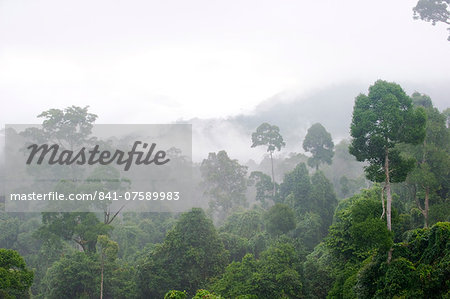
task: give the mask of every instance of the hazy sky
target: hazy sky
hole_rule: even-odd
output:
[[[350,81],[372,84],[378,78],[400,82],[442,83],[450,80],[450,44],[445,27],[413,20],[412,8],[418,0],[338,1],[264,1],[260,0],[220,1],[211,0],[123,1],[0,0],[0,127],[7,123],[37,123],[36,114],[51,108],[63,108],[70,105],[91,106],[91,111],[98,114],[100,123],[165,123],[179,119],[217,117],[249,112],[259,103],[279,92],[291,89],[301,93],[321,86]]]

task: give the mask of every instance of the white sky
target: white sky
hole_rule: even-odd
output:
[[[418,0],[284,1],[244,0],[222,1],[210,0],[122,1],[0,0],[0,127],[7,123],[39,123],[35,115],[50,108],[63,108],[70,105],[91,106],[91,111],[99,115],[98,123],[167,123],[178,119],[221,117],[250,111],[259,103],[275,94],[286,90],[307,91],[321,86],[349,81],[367,82],[367,87],[379,78],[391,81],[431,83],[450,81],[450,44],[445,26],[432,26],[428,23],[412,20],[412,8]]]

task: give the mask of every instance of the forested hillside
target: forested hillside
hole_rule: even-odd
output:
[[[195,194],[198,198],[198,206],[181,213],[133,212],[102,213],[96,212],[54,212],[36,213],[4,212],[5,196],[0,203],[0,298],[305,298],[450,298],[450,148],[449,109],[441,111],[434,106],[431,97],[417,92],[408,96],[398,84],[379,80],[371,86],[366,94],[354,95],[354,108],[348,129],[350,138],[337,142],[324,124],[316,122],[311,125],[298,151],[288,154],[283,152],[287,142],[277,124],[260,121],[248,137],[248,153],[255,151],[255,147],[267,150],[267,154],[247,163],[230,156],[227,148],[204,157],[201,163],[192,163]],[[42,121],[56,130],[77,117],[73,130],[77,132],[79,123],[93,124],[96,118],[87,108],[69,107],[63,110],[53,109],[40,114]],[[2,164],[2,180],[6,175]]]

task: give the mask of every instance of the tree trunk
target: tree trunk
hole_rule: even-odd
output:
[[[388,252],[387,264],[388,263],[389,264],[392,258],[393,247],[391,247]]]
[[[392,200],[391,191],[390,181],[389,164],[389,160],[388,149],[386,149],[385,154],[385,170],[386,182],[385,180],[386,196],[387,200],[386,205],[386,209],[387,227],[389,231],[392,231],[391,220],[391,204]],[[392,258],[392,253],[393,249],[392,246],[388,252],[387,264],[388,262],[389,264]]]
[[[422,208],[421,204],[417,196],[416,188],[414,184],[414,191],[413,196],[419,210],[422,214],[424,218],[424,226],[425,228],[428,227],[428,217],[429,199],[429,188],[427,187],[425,187],[425,199],[424,208]]]
[[[430,206],[430,187],[426,186],[425,189],[425,194],[424,207],[421,206],[420,201],[417,197],[417,194],[415,188],[414,186],[414,200],[416,201],[417,207],[422,214],[424,221],[423,227],[428,227],[428,213]]]
[[[274,177],[274,172],[273,161],[272,152],[270,152],[271,164],[272,177],[273,187],[273,197],[275,200],[276,188]]]
[[[384,217],[385,213],[385,209],[384,196],[384,192],[386,188],[386,186],[383,186],[382,191],[381,189],[381,194],[382,210],[382,214],[380,218],[381,220]]]
[[[386,182],[385,180],[386,196],[387,200],[386,205],[386,207],[387,227],[389,231],[392,231],[391,220],[391,204],[392,200],[391,191],[390,181],[389,164],[389,160],[388,149],[386,149],[385,156],[385,170]]]

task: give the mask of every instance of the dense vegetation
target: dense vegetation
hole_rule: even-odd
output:
[[[249,147],[267,146],[268,155],[258,164],[243,165],[229,156],[225,150],[210,154],[201,163],[192,165],[197,176],[196,185],[204,205],[179,214],[163,213],[120,213],[116,214],[80,213],[7,213],[0,210],[0,248],[0,278],[0,298],[210,298],[450,298],[450,203],[449,198],[450,142],[448,113],[437,110],[428,96],[418,93],[409,96],[396,84],[378,80],[369,90],[368,95],[359,95],[356,100],[351,129],[352,139],[334,144],[330,135],[321,124],[314,124],[308,131],[303,147],[308,156],[296,152],[280,158],[275,155],[284,145],[281,129],[265,122],[249,137]],[[88,130],[97,117],[85,108],[70,107],[64,110],[52,109],[40,115],[51,132],[67,119],[75,120]]]

